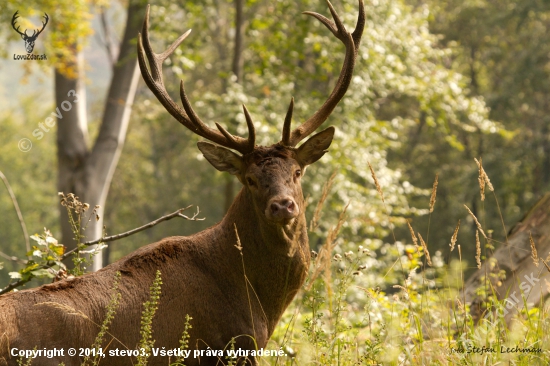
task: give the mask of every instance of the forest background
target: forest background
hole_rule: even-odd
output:
[[[463,204],[468,206],[495,240],[503,243],[507,230],[550,188],[550,41],[547,36],[550,23],[550,3],[538,0],[405,1],[368,0],[366,4],[367,22],[352,83],[344,99],[324,125],[335,125],[337,132],[329,154],[305,173],[304,190],[309,201],[308,220],[327,180],[336,173],[317,231],[311,234],[312,249],[317,249],[348,203],[340,240],[346,244],[337,252],[362,245],[380,255],[403,248],[410,240],[405,222],[408,218],[418,232],[425,233],[431,251],[444,260],[449,258],[449,240],[459,219],[462,224],[457,240],[469,254],[475,252],[475,224]],[[141,25],[145,7],[144,1],[7,1],[0,5],[0,78],[0,168],[11,184],[30,235],[48,229],[63,243],[67,239],[63,232],[64,212],[58,197],[62,181],[83,179],[77,194],[93,206],[83,187],[91,182],[82,176],[86,161],[92,157],[103,126],[109,123],[109,90],[118,66],[135,57],[136,39],[124,37],[129,10]],[[183,79],[195,109],[211,126],[216,121],[241,135],[247,129],[240,105],[245,102],[251,113],[262,145],[280,141],[282,123],[291,95],[296,99],[295,122],[312,114],[323,103],[338,76],[344,48],[319,24],[300,12],[308,10],[327,14],[326,3],[319,1],[212,0],[176,2],[151,0],[151,38],[158,53],[190,27],[191,34],[164,66],[164,81],[176,101],[179,79]],[[171,221],[109,245],[102,258],[105,265],[142,246],[167,236],[192,234],[219,221],[240,187],[235,179],[212,169],[196,148],[197,137],[172,119],[133,70],[119,71],[136,84],[115,102],[132,112],[121,119],[106,178],[101,220],[108,234],[123,232],[191,204],[199,206],[204,222]],[[25,259],[25,240],[8,191],[0,194],[0,252]],[[32,133],[61,107],[62,100],[70,100],[82,144],[75,147],[78,157],[68,165],[58,162],[59,147],[71,137],[60,129],[71,117],[61,119],[39,139]],[[15,61],[13,54],[25,54],[23,41],[11,25],[14,12],[19,11],[21,29],[39,29],[44,11],[49,15],[49,23],[36,42],[35,53],[47,55],[48,61]],[[501,211],[480,201],[475,158],[480,159],[495,189]],[[333,2],[350,30],[358,14],[356,0]],[[21,266],[5,256],[0,284],[3,288],[9,281],[7,274]],[[429,215],[429,198],[436,173],[439,181],[435,215]],[[372,276],[387,275],[387,261],[372,262]],[[367,163],[373,167],[384,192],[385,204],[380,200]],[[464,259],[470,270],[476,267],[473,253]],[[21,139],[30,139],[32,149],[22,148]],[[79,104],[68,93],[71,89],[78,92]]]
[[[385,192],[391,214],[398,223],[409,217],[420,232],[426,232],[428,198],[435,174],[439,174],[438,214],[431,217],[430,245],[445,253],[457,220],[464,220],[458,242],[473,242],[473,223],[463,204],[478,214],[480,202],[475,180],[478,173],[474,158],[483,158],[483,164],[495,187],[508,228],[550,187],[550,121],[549,104],[550,42],[546,38],[550,6],[542,1],[407,1],[367,1],[368,20],[352,86],[326,125],[336,125],[338,133],[329,155],[307,171],[305,192],[313,202],[319,198],[323,184],[336,171],[335,186],[325,208],[321,226],[326,228],[350,201],[345,229],[358,240],[387,241],[389,222],[373,184],[366,161],[371,162]],[[166,85],[177,95],[179,79],[183,79],[200,114],[208,121],[219,121],[231,130],[242,132],[245,126],[240,104],[245,102],[252,113],[262,143],[277,142],[290,96],[296,97],[296,121],[306,117],[322,103],[337,77],[344,50],[320,25],[300,13],[308,9],[324,13],[326,5],[318,1],[287,2],[249,1],[244,3],[240,81],[232,76],[235,32],[235,5],[228,1],[190,1],[178,3],[152,2],[152,35],[158,53],[187,28],[194,30],[165,68]],[[11,183],[30,234],[42,232],[45,226],[60,238],[56,148],[57,124],[39,140],[32,134],[56,110],[54,73],[80,77],[85,85],[85,102],[75,106],[83,107],[88,128],[88,147],[96,140],[129,6],[126,2],[82,2],[38,1],[21,3],[9,1],[2,5],[0,34],[2,42],[0,117],[0,167]],[[147,89],[140,76],[124,146],[112,180],[103,218],[109,234],[126,231],[189,204],[199,205],[205,221],[193,224],[172,221],[112,244],[105,262],[111,262],[140,246],[166,236],[191,234],[220,220],[239,187],[227,183],[231,178],[212,169],[196,148],[197,138],[171,118]],[[44,11],[50,15],[50,23],[37,40],[35,53],[48,55],[48,61],[15,61],[12,54],[24,53],[23,42],[9,23],[16,10],[35,23],[18,23],[29,29],[38,28]],[[24,258],[24,239],[8,193],[0,194],[2,252]],[[80,74],[71,74],[69,57],[58,56],[69,52],[65,37],[76,44],[84,62]],[[351,0],[335,4],[350,28],[354,25],[357,4]],[[486,225],[502,238],[500,219],[492,205],[486,208]],[[32,140],[32,150],[23,153],[17,146],[22,137]],[[4,262],[6,269],[13,268],[9,260]]]

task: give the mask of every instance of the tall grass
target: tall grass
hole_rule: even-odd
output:
[[[489,273],[477,291],[487,315],[479,319],[473,316],[464,295],[465,279],[464,271],[469,263],[475,263],[479,269],[484,261],[494,268],[499,268],[495,258],[482,257],[480,236],[485,239],[484,248],[492,248],[491,231],[485,229],[471,210],[465,206],[476,227],[475,241],[467,245],[477,250],[466,259],[457,238],[460,227],[460,220],[456,225],[450,241],[450,257],[446,262],[440,251],[428,251],[429,229],[424,238],[408,220],[406,222],[411,238],[396,238],[392,230],[393,242],[382,246],[369,238],[359,245],[340,234],[346,222],[347,204],[336,222],[325,234],[324,244],[313,256],[308,278],[303,288],[284,314],[268,345],[269,349],[284,349],[285,355],[278,357],[260,357],[259,365],[336,365],[341,366],[366,365],[550,365],[550,305],[542,302],[535,306],[527,303],[528,293],[521,292],[516,313],[511,320],[506,318],[504,309],[510,305],[497,296],[493,284],[504,280],[505,272]],[[144,305],[142,320],[140,346],[150,351],[154,344],[152,321],[159,303],[161,283],[159,271],[150,289],[150,299]],[[113,284],[112,295],[103,324],[98,326],[100,330],[92,349],[98,347],[104,342],[120,299],[118,273]],[[333,180],[334,174],[325,186],[311,222],[310,231],[320,230],[318,223]],[[485,184],[494,195],[494,189],[479,160],[478,163],[481,199],[485,201]],[[537,264],[541,261],[540,271],[550,271],[549,258],[539,258],[534,241],[530,234],[533,261]],[[191,317],[187,316],[180,344],[182,350],[190,348],[189,335]],[[73,315],[87,319],[86,315],[62,304],[44,303],[39,305],[53,306]],[[435,211],[438,180],[436,175],[429,203],[429,214]],[[369,165],[376,188],[385,205],[384,194],[373,169]],[[171,365],[181,366],[196,361],[176,358]],[[84,360],[84,364],[96,365],[105,363],[99,358]],[[218,364],[234,365],[236,361],[229,357]],[[138,365],[148,365],[148,357],[137,358]],[[234,350],[235,338],[225,348]]]
[[[271,339],[271,346],[286,349],[286,356],[270,360],[262,360],[262,364],[277,365],[509,365],[550,365],[550,308],[549,303],[527,304],[528,293],[521,293],[517,314],[510,320],[505,317],[506,300],[499,300],[491,281],[483,281],[477,293],[484,301],[483,307],[490,310],[484,318],[477,320],[470,312],[470,307],[464,300],[465,270],[468,264],[480,267],[483,261],[489,261],[492,266],[498,268],[495,259],[482,256],[480,237],[485,240],[485,247],[492,248],[492,241],[473,212],[466,206],[467,211],[476,226],[476,241],[466,245],[477,250],[468,258],[464,258],[457,236],[460,229],[459,221],[450,240],[451,258],[445,262],[439,250],[430,256],[427,243],[407,220],[412,242],[407,244],[407,238],[399,238],[381,249],[368,239],[361,247],[343,237],[337,239],[332,231],[327,234],[329,238],[312,263],[309,278],[304,288],[287,311]],[[480,194],[485,200],[485,184],[494,194],[494,189],[479,159],[478,163]],[[429,202],[430,212],[438,210],[435,204],[437,181],[436,177]],[[388,267],[396,273],[395,282],[381,281]],[[385,202],[383,192],[374,172],[370,167],[376,189]],[[497,280],[503,281],[504,270],[492,275]],[[534,243],[532,257],[535,262],[539,259]],[[336,227],[342,227],[344,219],[341,215]],[[399,260],[402,266],[393,266]]]

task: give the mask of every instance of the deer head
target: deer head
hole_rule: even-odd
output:
[[[162,63],[190,32],[183,34],[162,54],[153,53],[149,39],[149,7],[138,43],[138,61],[146,83],[170,114],[188,129],[210,141],[199,142],[198,147],[208,161],[217,169],[237,176],[243,186],[226,215],[220,223],[188,237],[170,237],[141,248],[100,271],[70,280],[65,280],[35,289],[8,294],[0,299],[0,366],[5,358],[10,366],[18,361],[9,354],[9,347],[21,349],[64,347],[90,347],[98,332],[96,325],[104,322],[109,296],[107,291],[116,272],[121,274],[119,289],[122,294],[119,305],[121,316],[116,315],[108,331],[115,339],[105,340],[104,349],[138,344],[142,304],[149,296],[149,285],[158,270],[164,275],[158,312],[154,319],[155,341],[168,349],[178,347],[185,324],[185,313],[194,318],[189,340],[190,348],[222,350],[234,339],[236,349],[252,350],[265,347],[284,311],[303,284],[307,273],[310,255],[305,221],[303,197],[300,180],[306,167],[321,158],[330,146],[335,128],[330,127],[314,135],[298,146],[326,120],[346,91],[350,83],[365,19],[363,3],[359,0],[360,10],[356,28],[352,34],[347,32],[330,3],[328,5],[334,21],[315,13],[305,13],[319,19],[346,47],[345,60],[336,86],[321,108],[297,128],[291,129],[293,99],[284,120],[281,140],[270,146],[256,146],[255,129],[247,109],[243,106],[248,129],[247,138],[232,135],[216,122],[216,130],[202,122],[191,106],[181,82],[180,93],[183,107],[178,106],[167,93],[162,80]],[[93,322],[85,322],[81,317],[69,317],[57,308],[47,311],[36,304],[55,303],[71,306],[90,317]],[[57,358],[40,360],[40,365],[80,365],[80,359],[62,355]],[[217,357],[187,358],[186,365],[217,365],[222,363]],[[126,365],[129,361],[124,357],[109,357],[108,365]],[[149,365],[166,365],[166,358],[153,356]],[[36,327],[42,319],[48,319],[48,326]],[[258,365],[258,361],[252,357],[251,364]],[[245,365],[242,359],[235,364]]]
[[[11,24],[15,31],[20,34],[21,38],[24,40],[27,53],[32,53],[34,48],[35,42],[37,38],[42,32],[45,28],[48,22],[49,18],[47,14],[48,13],[44,13],[45,22],[42,22],[43,26],[40,30],[34,30],[32,35],[29,36],[27,33],[27,29],[23,32],[19,31],[20,26],[16,26],[17,19],[19,16],[17,10],[13,15]]]
[[[318,111],[298,127],[291,131],[291,122],[294,102],[292,98],[284,121],[281,141],[267,147],[255,145],[255,129],[247,109],[243,104],[243,109],[249,132],[247,138],[233,135],[216,122],[216,129],[207,126],[194,111],[189,100],[182,81],[180,85],[180,94],[183,108],[176,104],[170,97],[164,85],[162,75],[162,64],[183,41],[189,35],[190,30],[179,37],[167,50],[160,54],[154,54],[149,39],[149,6],[138,42],[138,60],[143,77],[149,88],[172,116],[191,131],[212,142],[199,142],[198,147],[208,161],[217,169],[235,175],[243,185],[247,193],[252,199],[256,212],[268,223],[283,226],[290,225],[303,211],[303,197],[301,189],[300,180],[306,166],[315,162],[325,154],[333,139],[334,128],[330,127],[312,137],[297,148],[298,143],[315,131],[328,117],[344,95],[351,81],[358,49],[365,22],[363,3],[359,0],[360,9],[356,29],[350,34],[346,29],[329,1],[327,2],[334,21],[314,12],[303,12],[322,22],[346,47],[345,59],[336,85],[328,98]]]

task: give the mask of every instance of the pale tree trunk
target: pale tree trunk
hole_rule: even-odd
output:
[[[77,103],[78,107],[68,119],[65,115],[59,120],[58,137],[58,165],[59,171],[58,190],[65,193],[74,193],[91,206],[99,205],[99,220],[91,219],[87,226],[84,240],[93,240],[101,237],[102,233],[105,204],[111,181],[124,143],[132,105],[139,78],[134,40],[139,32],[145,10],[143,0],[130,1],[128,9],[128,18],[117,62],[115,64],[98,137],[91,151],[87,148],[85,105],[83,100]],[[56,73],[56,99],[57,105],[61,104],[68,88],[79,85],[82,75],[75,80],[70,80]],[[73,234],[67,219],[66,209],[61,207],[62,240],[67,247],[74,247]],[[94,271],[102,267],[102,255],[97,255],[94,259]]]
[[[83,183],[84,169],[89,153],[87,146],[88,142],[85,89],[82,77],[69,78],[55,69],[55,90],[56,104],[59,111],[57,119],[57,147],[58,169],[58,181],[57,188],[59,192],[70,193],[81,196],[84,191]],[[60,218],[62,243],[70,249],[74,248],[75,243],[73,231],[70,225],[66,208],[60,206]],[[82,69],[82,58],[80,54],[77,58],[78,65],[73,65],[74,69],[78,71]],[[67,101],[71,103],[72,107],[69,111],[64,111],[60,106]],[[71,266],[72,262],[67,261],[67,265]]]
[[[235,38],[232,65],[232,71],[236,78],[236,83],[242,82],[243,76],[243,62],[242,58],[243,42],[243,35],[244,25],[243,10],[244,0],[235,0]],[[234,199],[235,193],[235,177],[227,174],[225,190],[225,211],[227,212]]]
[[[539,257],[546,260],[550,252],[550,193],[548,193],[536,203],[525,216],[510,232],[506,243],[501,244],[491,257],[487,259],[477,271],[469,278],[464,287],[465,302],[471,304],[471,312],[473,317],[477,322],[489,312],[482,305],[482,299],[477,294],[477,289],[484,286],[491,295],[493,290],[500,301],[506,298],[505,307],[502,314],[508,322],[513,315],[524,308],[526,303],[530,306],[538,306],[550,290],[550,272],[541,260],[538,266],[534,263],[530,240],[531,235]],[[495,276],[500,270],[504,270],[506,274],[506,279],[500,280]]]

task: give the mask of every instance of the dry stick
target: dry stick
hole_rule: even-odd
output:
[[[429,236],[431,221],[431,215],[434,209],[435,204],[436,200],[437,191],[438,183],[438,173],[436,173],[432,189],[429,205],[429,215],[427,232],[426,236],[428,237],[426,239],[429,243]],[[427,244],[425,244],[426,256],[427,261],[430,266],[432,265],[429,253],[427,249]],[[419,232],[419,235],[421,239],[421,243],[423,243],[422,237],[421,237]]]
[[[10,284],[5,287],[1,290],[0,291],[0,295],[1,295],[21,286],[30,281],[30,278],[25,280],[20,280]]]
[[[432,190],[429,207],[429,212],[432,213],[434,209],[435,201],[436,203],[436,198],[438,183],[438,174],[436,174],[432,189]]]
[[[8,260],[19,263],[24,264],[28,263],[27,262],[27,261],[14,256],[11,256],[7,254],[0,251],[0,257],[2,257]]]
[[[480,188],[481,201],[485,201],[485,187],[486,185],[485,174],[484,170],[482,166],[482,159],[480,156],[479,162],[475,157],[474,159],[479,169],[478,180]]]
[[[234,228],[236,236],[237,242],[235,246],[238,250],[240,254],[241,258],[246,290],[251,319],[252,329],[253,329],[254,339],[256,339],[257,338],[255,328],[254,319],[249,291],[248,286],[248,277],[247,277],[245,268],[243,252],[242,251],[243,247],[242,247],[236,224],[235,222],[234,224]],[[263,307],[262,310],[263,312]]]
[[[479,232],[480,231],[476,230],[476,237],[475,235],[476,243],[476,253],[475,257],[478,270],[479,269],[481,268],[481,246],[479,236]]]
[[[423,248],[425,253],[424,252],[425,256],[428,266],[432,266],[431,257],[426,243],[423,239],[420,233],[418,233],[418,237]]]
[[[532,237],[531,232],[529,232],[529,237],[531,249],[531,255],[534,263],[537,268],[539,265],[539,259],[536,247],[534,241]]]
[[[205,219],[203,218],[196,218],[200,211],[197,206],[197,211],[191,218],[181,213],[193,206],[191,205],[178,210],[170,214],[161,217],[147,224],[135,229],[119,234],[106,237],[97,240],[81,243],[86,246],[97,244],[101,242],[108,242],[118,240],[127,237],[136,233],[152,227],[164,221],[170,220],[175,217],[181,217],[191,221],[200,221]],[[32,278],[29,278],[24,280],[20,280],[12,283],[0,290],[0,295],[8,292],[29,282]],[[63,254],[60,260],[64,259],[80,248],[75,248]],[[47,264],[36,269],[47,269],[53,267],[55,263]]]
[[[321,210],[327,197],[328,197],[330,191],[333,184],[334,178],[336,177],[337,173],[335,170],[324,185],[321,196],[317,205],[312,219],[310,225],[310,231],[313,231],[318,225],[319,217],[320,219]]]
[[[197,218],[197,216],[200,212],[198,208],[196,213],[191,217],[182,214],[182,212],[193,206],[191,205],[169,214],[161,217],[147,224],[137,228],[124,233],[119,234],[101,238],[93,241],[84,242],[82,244],[87,246],[97,244],[101,242],[102,243],[118,240],[129,236],[154,226],[164,221],[169,220],[177,216],[184,218],[190,221],[201,221],[205,218]]]
[[[498,211],[504,231],[505,240],[508,245],[508,232],[505,225],[500,207],[495,193],[494,188],[486,172],[483,167],[482,162],[482,158],[480,157],[479,161],[474,158],[479,170],[479,174],[478,179],[480,187],[481,201],[484,201],[485,197],[485,185],[487,185],[488,189],[492,192],[496,202]],[[487,265],[485,268],[485,273],[484,286],[488,288],[488,283],[489,279],[488,272],[489,270]],[[476,242],[476,258],[477,264],[479,269],[481,265],[480,262],[477,246],[478,245]],[[468,207],[468,210],[476,222],[476,226],[478,224],[477,220],[473,214]],[[490,257],[487,253],[488,249],[486,245],[485,248],[486,258]],[[488,244],[490,241],[481,230]],[[479,241],[479,236],[476,230],[476,240]],[[513,272],[512,276],[515,278],[517,273]],[[509,254],[510,252],[510,248],[508,248]],[[496,266],[499,266],[498,262]]]
[[[380,185],[373,168],[369,162],[367,162],[378,193],[380,196],[390,224],[390,227],[395,244],[397,242],[391,219],[390,212],[386,204],[384,197],[383,192]],[[399,255],[397,259],[388,270],[382,278],[383,281],[386,277],[392,270],[395,265],[399,262],[401,266],[402,271],[405,272],[403,262],[402,264],[401,255]],[[410,296],[409,301],[410,303]]]
[[[320,274],[323,270],[330,272],[330,265],[332,258],[332,252],[335,247],[334,241],[335,242],[345,220],[345,215],[349,206],[351,202],[348,202],[340,214],[336,226],[330,228],[325,242],[319,251],[317,259],[318,264],[310,278],[308,286],[306,289],[308,292],[311,288],[315,280]]]
[[[460,220],[458,220],[458,223],[455,229],[451,239],[450,246],[450,251],[452,252],[454,250],[456,242],[457,242],[457,237],[460,226]]]
[[[457,246],[458,250],[460,267],[460,274],[462,286],[463,303],[466,304],[465,290],[464,281],[464,276],[462,263],[461,246],[459,243]],[[463,324],[464,330],[466,326],[466,325],[465,321]]]
[[[494,191],[489,179],[482,165],[482,157],[480,157],[479,162],[475,157],[474,159],[478,167],[478,181],[480,189],[480,194],[482,203],[481,205],[481,209],[484,220],[485,218],[484,204],[485,196],[485,186],[489,184],[489,189]],[[476,260],[477,268],[481,270],[481,250],[479,238],[479,230],[476,230]],[[483,269],[485,270],[484,285],[487,289],[488,285],[488,268],[487,266]],[[484,250],[486,254],[486,258],[490,257],[487,253],[488,249],[486,244],[490,242],[489,241],[486,236],[486,243],[484,246]]]
[[[497,207],[498,212],[500,217],[501,223],[503,227],[505,238],[506,244],[510,244],[508,242],[508,231],[505,224],[500,207],[497,197],[494,191],[493,192],[493,196],[494,196]]]
[[[419,245],[418,244],[418,240],[411,225],[410,224],[409,220],[407,220],[407,224],[410,232],[413,243],[415,246],[418,252]]]
[[[26,249],[27,253],[31,250],[29,241],[29,237],[25,223],[17,201],[13,191],[7,179],[4,174],[0,170],[0,179],[2,179],[6,187],[11,199],[18,217],[23,233],[25,241]]]
[[[466,208],[473,219],[476,226],[486,240],[488,240],[488,239],[482,228],[482,227],[477,218],[473,213],[468,207],[468,206],[464,204],[463,206]]]

